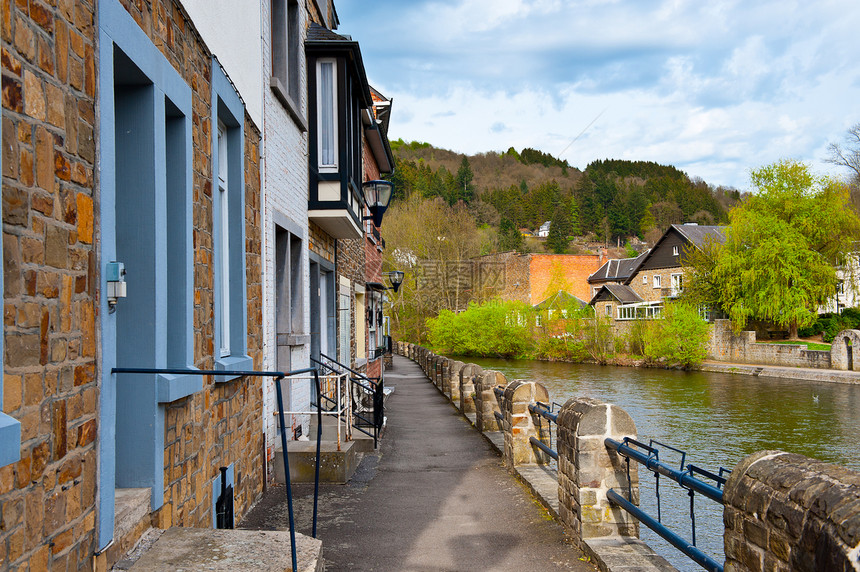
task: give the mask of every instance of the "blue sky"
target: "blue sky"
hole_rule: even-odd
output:
[[[856,0],[743,0],[336,0],[341,32],[359,40],[370,83],[394,101],[389,137],[423,141],[465,153],[533,147],[563,158],[580,169],[595,159],[611,158],[654,161],[675,166],[710,183],[747,189],[749,170],[787,156],[809,162],[818,172],[843,173],[825,162],[827,143],[841,140],[847,128],[860,121],[860,6]]]

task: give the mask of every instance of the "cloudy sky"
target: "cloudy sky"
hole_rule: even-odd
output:
[[[748,189],[748,170],[786,156],[807,161],[818,171],[842,174],[824,161],[827,143],[841,140],[847,128],[860,121],[860,7],[856,0],[336,0],[341,32],[359,40],[370,83],[394,100],[389,137],[423,141],[465,153],[533,147],[561,157],[580,169],[598,158],[649,160],[673,165],[710,183]]]

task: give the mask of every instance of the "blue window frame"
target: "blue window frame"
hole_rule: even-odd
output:
[[[212,141],[214,278],[215,348],[215,370],[245,370],[253,368],[253,360],[247,354],[247,320],[245,254],[244,195],[244,105],[217,59],[212,57]],[[216,382],[225,382],[237,376],[216,376]]]

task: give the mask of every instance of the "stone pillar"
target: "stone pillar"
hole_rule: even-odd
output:
[[[831,367],[834,369],[855,371],[860,370],[860,337],[860,330],[852,330],[851,329],[841,331],[833,338],[830,351]]]
[[[495,394],[494,389],[499,386],[503,387],[507,385],[507,381],[504,375],[500,372],[493,370],[485,370],[482,376],[476,376],[475,389],[476,426],[478,430],[483,432],[500,431],[499,423],[494,414],[496,412],[501,413],[501,409],[498,398]]]
[[[462,361],[449,360],[445,376],[443,379],[443,390],[449,397],[456,407],[460,408],[460,389],[459,379],[461,370],[465,365]]]
[[[724,488],[725,568],[733,571],[786,570],[857,570],[860,565],[857,554],[860,549],[860,472],[795,454],[778,451],[760,451],[745,458],[734,468]]]
[[[463,414],[475,413],[475,388],[474,381],[476,376],[483,375],[483,369],[475,364],[467,364],[460,370],[459,377],[460,409]]]
[[[612,536],[639,537],[638,522],[623,509],[611,505],[606,497],[607,490],[611,488],[626,496],[628,488],[626,460],[614,451],[607,449],[603,441],[608,437],[621,441],[626,437],[636,438],[636,429],[632,418],[620,407],[589,398],[569,399],[558,413],[558,476],[559,514],[563,523],[572,533],[578,543],[594,538]],[[630,462],[630,477],[634,505],[639,505],[638,463]]]
[[[535,464],[539,462],[546,462],[547,455],[529,442],[531,436],[540,439],[538,429],[534,423],[528,408],[530,404],[536,401],[548,402],[548,393],[545,386],[537,382],[522,380],[514,380],[506,386],[502,406],[505,421],[503,425],[504,439],[504,455],[506,464],[510,470],[516,465],[529,464]],[[544,424],[549,423],[544,419]]]

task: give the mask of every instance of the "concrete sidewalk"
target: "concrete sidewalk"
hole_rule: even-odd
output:
[[[518,480],[507,472],[500,457],[429,381],[416,364],[400,356],[394,356],[394,368],[385,372],[386,385],[396,387],[386,404],[387,427],[377,452],[366,453],[353,479],[346,485],[321,485],[318,531],[327,570],[431,571],[450,570],[556,570],[593,571],[597,569],[572,545],[563,530]],[[285,529],[289,526],[285,488],[272,486],[240,525],[250,529]],[[313,485],[294,485],[297,530],[308,535],[311,531]]]

